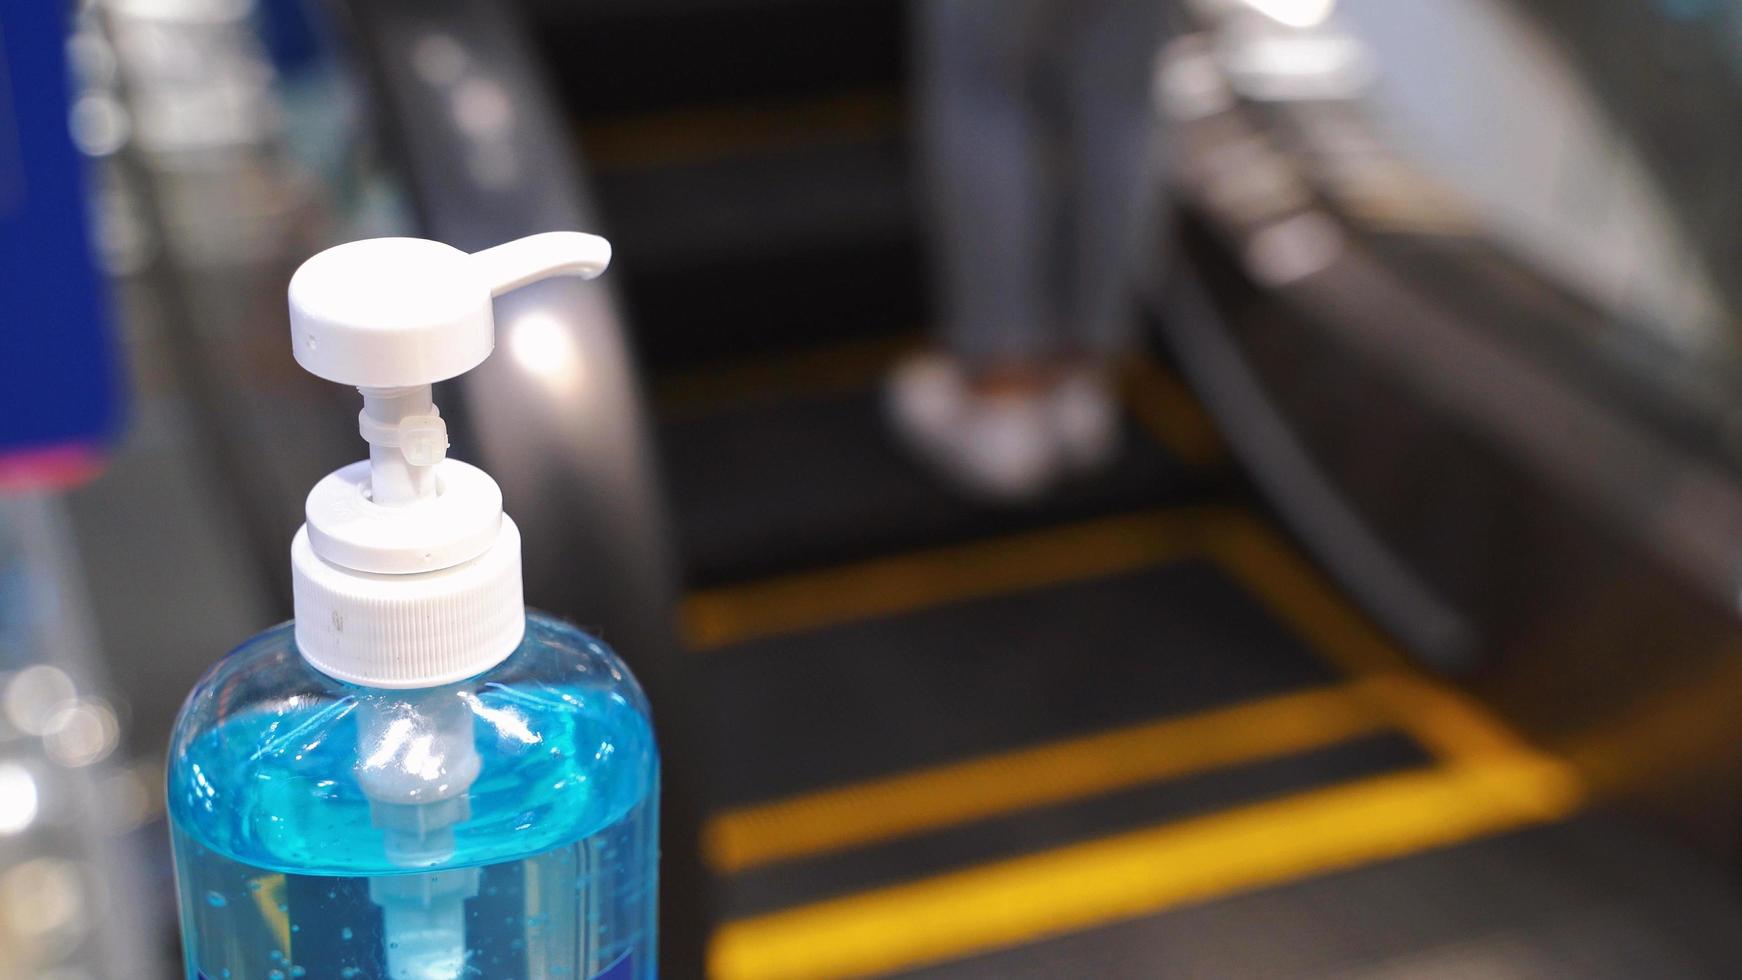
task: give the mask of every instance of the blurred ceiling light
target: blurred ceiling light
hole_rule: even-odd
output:
[[[28,828],[37,816],[39,805],[38,791],[36,781],[27,769],[16,763],[0,763],[0,835],[14,835]]]
[[[70,113],[70,128],[74,142],[84,154],[94,157],[105,157],[121,149],[128,137],[130,130],[129,117],[117,98],[106,94],[90,94],[80,97],[74,104]]]
[[[455,124],[471,141],[466,163],[475,180],[486,188],[497,189],[508,187],[519,174],[519,159],[511,139],[515,118],[515,110],[504,87],[495,79],[479,76],[466,79],[452,89],[450,103]]]
[[[46,665],[35,665],[21,671],[12,677],[0,699],[7,717],[16,728],[30,735],[42,735],[47,731],[51,719],[60,706],[74,696],[75,688],[67,674],[57,668]]]
[[[1152,93],[1155,102],[1170,119],[1188,120],[1202,118],[1224,111],[1234,104],[1234,96],[1222,75],[1211,48],[1203,34],[1188,34],[1175,39],[1166,46],[1156,62]]]
[[[78,866],[68,861],[49,858],[37,858],[14,867],[0,877],[0,908],[15,932],[29,936],[40,936],[70,930],[78,926],[85,909],[85,897]]]
[[[420,77],[432,86],[447,87],[457,83],[466,70],[468,59],[466,52],[452,36],[444,33],[430,33],[422,36],[415,42],[412,53],[412,62]]]
[[[1295,33],[1245,28],[1229,28],[1217,41],[1219,63],[1232,88],[1246,98],[1262,101],[1347,100],[1362,96],[1378,71],[1365,45],[1353,37],[1334,32]]]
[[[535,312],[518,317],[509,328],[507,344],[511,358],[521,370],[550,389],[567,392],[579,386],[583,379],[585,368],[576,340],[559,320],[546,313]]]
[[[1247,7],[1285,26],[1300,29],[1306,29],[1318,26],[1328,19],[1335,6],[1335,0],[1243,0]]]
[[[50,720],[44,739],[45,749],[54,761],[68,767],[82,767],[103,759],[115,748],[119,733],[119,723],[112,709],[100,699],[83,698],[62,705]]]
[[[456,126],[474,140],[497,139],[511,127],[514,117],[514,108],[505,88],[496,80],[486,77],[475,77],[467,80],[456,88],[452,95],[452,111]]]
[[[114,50],[107,40],[94,30],[82,29],[69,38],[67,46],[68,61],[82,86],[111,86],[117,81],[117,62]]]
[[[1278,221],[1256,232],[1249,240],[1244,251],[1245,263],[1250,274],[1261,284],[1272,287],[1285,286],[1318,272],[1329,266],[1342,253],[1343,239],[1341,230],[1335,222],[1320,212],[1308,211]]]
[[[252,13],[252,0],[108,0],[107,7],[116,14],[132,18],[189,23],[226,24],[242,20]]]
[[[158,801],[152,796],[161,782],[161,772],[154,772],[145,767],[132,767],[111,772],[100,784],[99,788],[111,829],[118,833],[133,830],[156,814]]]

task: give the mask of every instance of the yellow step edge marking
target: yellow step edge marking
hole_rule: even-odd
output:
[[[1370,677],[1364,688],[1386,707],[1394,724],[1408,734],[1426,750],[1443,761],[1457,763],[1477,763],[1490,759],[1537,751],[1505,723],[1474,698],[1456,689],[1418,674],[1394,673]]]
[[[1108,575],[1163,563],[1200,552],[1207,515],[1219,513],[1222,508],[1186,508],[1113,518],[842,566],[692,593],[682,602],[681,633],[690,650],[703,651],[750,640]]]
[[[704,830],[704,851],[712,868],[731,874],[767,864],[906,836],[1026,809],[1328,746],[1389,728],[1391,718],[1361,681],[1356,683],[1299,692],[945,765],[732,810],[711,819]]]
[[[1609,714],[1600,725],[1563,737],[1560,748],[1598,792],[1621,794],[1687,778],[1691,772],[1730,772],[1742,753],[1742,716],[1735,708],[1742,700],[1742,658],[1728,645],[1707,652],[1712,662],[1671,684],[1640,692],[1631,704]]]
[[[1471,697],[1424,678],[1390,640],[1332,588],[1319,572],[1262,520],[1234,508],[1212,505],[1128,515],[692,593],[682,604],[682,634],[690,650],[703,651],[757,639],[1114,574],[1197,556],[1206,556],[1321,655],[1354,676],[1376,679],[1372,693],[1387,704],[1396,724],[1441,759],[1458,760],[1524,749],[1522,741]]]
[[[1160,363],[1149,357],[1139,356],[1128,360],[1123,369],[1124,400],[1131,414],[1151,437],[1187,465],[1198,468],[1208,468],[1225,460],[1225,449],[1219,432],[1190,391]]]
[[[875,974],[944,961],[1155,913],[1159,910],[1395,857],[1560,818],[1577,809],[1583,793],[1566,765],[1538,755],[1523,753],[1482,762],[1371,778],[1250,806],[728,923],[716,932],[709,954],[713,980],[819,980]]]
[[[898,92],[869,88],[811,98],[780,100],[744,105],[695,107],[588,122],[579,127],[578,140],[583,157],[595,171],[633,169],[698,163],[730,157],[776,153],[795,148],[864,140],[896,131],[905,111]]]
[[[1321,574],[1274,531],[1250,514],[1226,510],[1208,517],[1215,525],[1206,536],[1210,558],[1323,657],[1350,673],[1371,679],[1369,690],[1387,704],[1396,724],[1438,758],[1448,761],[1468,761],[1530,749],[1511,729],[1470,696],[1426,678],[1388,638],[1331,587]]]
[[[1412,669],[1407,659],[1361,613],[1341,599],[1314,566],[1262,522],[1248,514],[1225,509],[1205,538],[1211,557],[1295,633],[1349,673],[1358,675]]]
[[[875,386],[904,354],[919,347],[924,342],[916,331],[892,336],[835,343],[823,348],[803,350],[786,354],[766,355],[679,373],[656,382],[653,395],[662,416],[680,418],[728,405],[762,403],[861,390]]]

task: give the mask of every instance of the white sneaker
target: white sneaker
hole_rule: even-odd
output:
[[[945,356],[925,355],[904,362],[891,373],[886,392],[886,409],[895,430],[912,449],[939,474],[970,493],[996,501],[1013,503],[1031,500],[1051,488],[1063,470],[1049,393],[979,396],[972,391],[958,366]]]
[[[1066,465],[1077,471],[1089,471],[1109,465],[1117,455],[1120,445],[1120,408],[1107,372],[1092,369],[1073,372],[1049,391],[1048,408],[1059,452]]]

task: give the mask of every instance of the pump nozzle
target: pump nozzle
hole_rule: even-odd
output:
[[[508,654],[523,633],[517,532],[502,512],[501,490],[483,471],[447,456],[447,427],[432,399],[432,385],[477,367],[495,348],[494,297],[551,276],[597,277],[611,261],[611,245],[601,237],[577,232],[548,232],[469,254],[443,243],[413,238],[369,239],[332,247],[305,262],[289,283],[289,304],[294,356],[313,375],[360,389],[364,404],[357,423],[370,459],[330,474],[308,496],[305,527],[292,548],[299,648],[319,669],[350,682],[407,689],[445,683],[487,668]]]
[[[602,237],[576,232],[549,232],[526,237],[469,255],[442,243],[405,237],[365,240],[330,248],[305,262],[292,279],[289,292],[294,354],[301,366],[320,377],[360,388],[366,400],[358,429],[370,446],[372,500],[390,506],[427,499],[436,493],[432,468],[446,454],[446,430],[431,400],[430,385],[475,368],[494,348],[492,297],[557,274],[595,278],[610,264],[611,248]]]

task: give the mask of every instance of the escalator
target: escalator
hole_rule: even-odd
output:
[[[627,306],[654,382],[654,424],[686,589],[682,622],[711,758],[702,854],[719,884],[709,974],[722,977],[915,976],[1722,976],[1742,906],[1709,856],[1731,845],[1661,788],[1639,789],[1639,766],[1684,743],[1706,761],[1728,725],[1696,707],[1697,733],[1667,733],[1644,696],[1622,706],[1601,644],[1567,680],[1578,647],[1518,651],[1513,644],[1558,601],[1563,621],[1603,594],[1608,622],[1674,617],[1685,645],[1660,655],[1658,698],[1683,706],[1694,679],[1729,680],[1701,645],[1734,632],[1675,566],[1612,523],[1566,505],[1514,470],[1411,465],[1407,460],[1495,458],[1493,442],[1452,427],[1452,450],[1409,440],[1446,429],[1444,412],[1409,412],[1411,383],[1383,370],[1352,377],[1299,321],[1338,315],[1288,301],[1229,240],[1224,217],[1196,204],[1188,169],[1182,212],[1161,227],[1154,343],[1126,371],[1126,440],[1117,467],[1022,513],[967,504],[913,464],[882,427],[879,380],[928,322],[916,199],[904,166],[903,8],[895,3],[533,6],[529,9],[623,253]],[[1501,251],[1436,235],[1431,250],[1392,235],[1383,261],[1445,265],[1429,311],[1535,303],[1520,319],[1542,324],[1567,290],[1502,270]],[[1576,576],[1505,567],[1526,545],[1567,564],[1624,569],[1598,594]],[[1253,440],[1251,394],[1264,396],[1296,468],[1276,467],[1275,441]],[[1298,433],[1340,406],[1362,421],[1327,445]],[[1388,513],[1440,528],[1421,548],[1400,548]],[[1419,493],[1357,482],[1361,473],[1419,472]],[[1242,360],[1246,390],[1212,369],[1217,341]],[[1175,372],[1188,376],[1233,444],[1227,451]],[[1633,733],[1653,742],[1624,763],[1611,742]],[[1471,588],[1450,590],[1435,543]],[[1345,112],[1327,98],[1296,111]]]
[[[1384,3],[1184,2],[1156,82],[1175,206],[1159,216],[1133,301],[1145,341],[1120,367],[1122,436],[1115,464],[1021,509],[964,500],[911,457],[884,426],[881,381],[934,320],[908,132],[906,5],[895,0],[372,0],[336,8],[380,161],[406,206],[388,226],[471,249],[553,227],[598,229],[618,247],[608,292],[551,282],[499,307],[503,354],[442,397],[459,452],[481,445],[526,538],[527,601],[594,629],[623,652],[652,695],[665,759],[661,966],[667,977],[1717,977],[1742,957],[1742,897],[1735,892],[1742,679],[1734,601],[1742,520],[1731,391],[1723,207],[1697,208],[1722,167],[1678,185],[1662,169],[1686,155],[1687,120],[1591,111],[1600,135],[1630,134],[1625,180],[1663,189],[1675,259],[1624,289],[1572,258],[1535,253],[1541,228],[1499,228],[1414,157],[1373,117],[1374,31],[1391,30]],[[232,311],[236,332],[171,343],[190,413],[226,421],[194,436],[210,473],[288,414],[331,411],[286,386],[247,402],[269,316]],[[327,447],[300,444],[254,486],[185,478],[225,506],[221,563],[189,564],[237,620],[267,615],[282,529]],[[1591,27],[1580,4],[1477,5],[1533,44],[1549,37],[1581,112],[1640,88],[1610,71],[1617,35],[1662,28],[1671,49],[1701,31],[1662,13],[1615,13],[1627,26]],[[98,485],[83,496],[83,537],[148,533]],[[1689,255],[1712,272],[1693,289],[1671,275]],[[140,278],[195,282],[169,255]],[[138,610],[107,601],[108,643]],[[168,624],[145,631],[144,652],[163,658]],[[1276,18],[1323,7],[1327,17],[1303,26]],[[177,670],[215,652],[183,650]]]

